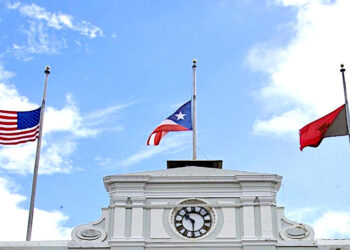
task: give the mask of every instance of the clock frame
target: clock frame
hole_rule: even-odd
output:
[[[215,224],[215,214],[212,208],[202,201],[197,199],[190,199],[182,202],[175,208],[174,208],[170,219],[174,231],[179,235],[187,239],[198,239],[208,235],[213,228]]]

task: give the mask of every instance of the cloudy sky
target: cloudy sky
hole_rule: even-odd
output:
[[[146,139],[157,125],[191,97],[192,85],[192,59],[197,58],[198,159],[223,159],[225,169],[279,174],[283,176],[283,183],[278,196],[278,205],[285,206],[288,218],[314,226],[317,238],[350,238],[350,181],[350,147],[348,137],[328,138],[317,148],[305,148],[303,152],[299,151],[298,131],[302,126],[328,113],[344,103],[341,75],[339,71],[341,62],[350,69],[350,35],[348,31],[350,0],[255,0],[233,1],[229,0],[131,1],[44,1],[10,1],[2,0],[0,7],[0,110],[30,110],[40,106],[43,90],[45,65],[52,66],[49,79],[33,233],[33,240],[69,239],[72,227],[99,219],[101,207],[108,207],[108,196],[103,186],[102,176],[166,168],[166,159],[191,159],[191,132],[169,133],[158,147],[146,147]],[[26,227],[36,143],[28,143],[20,146],[0,147],[0,198],[3,202],[0,208],[0,240],[25,240]]]

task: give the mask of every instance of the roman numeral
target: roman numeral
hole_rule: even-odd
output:
[[[183,226],[181,223],[180,225],[176,225],[177,230],[180,231],[185,228]]]
[[[207,231],[211,228],[210,227],[206,225],[205,224],[202,228]]]

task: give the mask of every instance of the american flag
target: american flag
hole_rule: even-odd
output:
[[[15,111],[8,111],[0,110],[0,144],[5,145],[14,145],[31,141],[35,141],[39,137],[40,115],[41,108],[30,111],[21,112]]]
[[[155,145],[153,146],[159,145],[161,139],[169,132],[174,131],[172,132],[179,131],[187,131],[192,130],[192,126],[191,105],[191,101],[188,101],[188,102],[184,104],[179,108],[171,115],[167,118],[159,125],[156,128],[151,134],[148,139],[147,141],[147,145]]]

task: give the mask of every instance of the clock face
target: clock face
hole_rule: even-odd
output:
[[[182,235],[188,238],[197,238],[202,236],[206,234],[211,228],[213,223],[212,221],[212,217],[208,210],[203,207],[199,206],[191,206],[187,207],[184,207],[177,211],[174,217],[174,224],[177,231]]]

